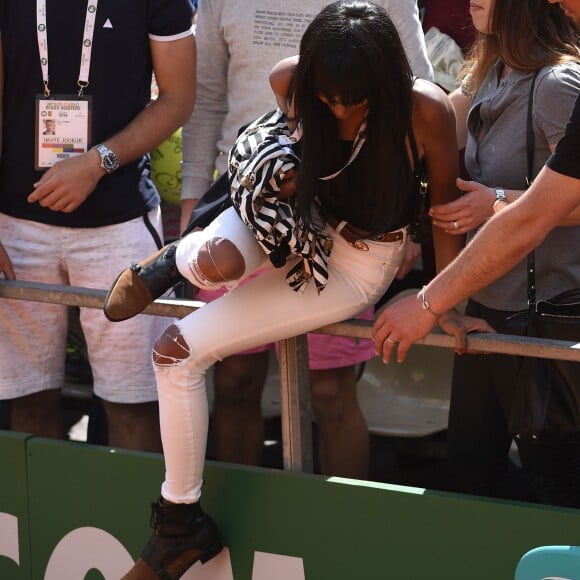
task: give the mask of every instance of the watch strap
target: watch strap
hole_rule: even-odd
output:
[[[509,202],[505,193],[505,190],[501,188],[495,188],[496,196],[492,204],[492,209],[493,213],[496,213],[507,206]]]
[[[498,201],[503,201],[507,202],[508,201],[506,196],[505,191],[503,188],[495,188],[496,196],[495,200]]]

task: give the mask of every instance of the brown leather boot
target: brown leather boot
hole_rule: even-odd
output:
[[[150,304],[172,287],[186,281],[178,271],[175,260],[175,253],[179,240],[169,244],[142,262],[134,264],[122,271],[111,287],[105,300],[103,309],[106,317],[111,321],[116,322],[129,319],[141,312]]]
[[[151,522],[154,532],[135,565],[121,580],[177,580],[198,560],[204,563],[214,557],[222,550],[223,546],[217,527],[211,518],[201,510],[200,504],[171,504],[161,498],[152,504]]]

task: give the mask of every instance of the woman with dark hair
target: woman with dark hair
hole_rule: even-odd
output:
[[[461,89],[450,95],[457,112],[458,144],[466,146],[466,167],[473,181],[458,180],[458,187],[466,193],[455,202],[431,208],[432,222],[450,233],[471,238],[488,218],[522,195],[528,184],[529,151],[533,160],[530,178],[534,179],[561,139],[580,89],[579,39],[577,30],[560,6],[541,0],[476,0],[469,8],[478,36],[465,64]],[[455,359],[449,421],[448,452],[450,463],[461,491],[526,499],[535,497],[545,503],[580,507],[580,433],[567,437],[519,436],[510,416],[515,405],[517,357],[495,354],[485,356],[468,354]],[[539,301],[580,285],[580,263],[578,259],[580,228],[577,221],[568,219],[554,229],[535,251],[536,294]],[[467,313],[485,319],[498,332],[510,334],[524,333],[526,327],[516,328],[510,318],[515,312],[527,310],[527,263],[523,259],[517,266],[472,297],[467,305]],[[519,475],[507,457],[514,436],[525,472],[531,477],[533,495],[511,475]],[[555,204],[558,199],[558,191],[553,191]],[[528,127],[533,138],[528,140]]]
[[[308,223],[318,197],[325,211],[335,216],[348,218],[350,224],[373,233],[378,233],[408,223],[413,196],[409,195],[409,182],[412,171],[405,143],[408,138],[413,106],[413,77],[393,22],[382,17],[382,10],[364,4],[358,8],[361,16],[356,16],[356,5],[341,4],[322,11],[318,18],[318,25],[309,27],[304,34],[293,80],[294,106],[300,112],[302,160],[298,174],[296,199],[297,211]],[[355,153],[368,161],[364,165],[364,173],[356,175],[356,169],[364,164],[358,163],[352,169],[353,175],[337,172]],[[353,140],[360,128],[364,133],[365,146],[357,150],[360,140],[353,146]],[[357,191],[357,203],[352,203],[353,189]],[[416,81],[418,93],[423,81]],[[332,179],[320,177],[334,175]],[[385,51],[384,42],[390,46]]]
[[[231,285],[267,263],[267,248],[273,265],[248,284],[237,288],[171,325],[153,347],[153,361],[157,378],[166,474],[159,500],[153,505],[155,530],[140,559],[125,578],[179,578],[196,560],[207,561],[223,547],[215,523],[199,508],[208,424],[205,372],[215,361],[241,350],[295,336],[333,322],[351,318],[379,300],[391,282],[403,258],[408,239],[413,200],[417,193],[413,150],[428,169],[432,202],[447,203],[456,196],[457,147],[452,106],[442,90],[427,81],[413,80],[398,34],[384,10],[370,2],[333,2],[314,19],[303,36],[293,86],[295,123],[290,131],[284,111],[266,114],[244,131],[230,154],[228,177],[238,207],[225,210],[205,230],[191,233],[143,262],[123,272],[111,291],[106,309],[110,318],[123,319],[120,306],[149,300],[182,276],[199,286]],[[445,266],[458,253],[462,240],[437,229],[434,233],[439,267]],[[461,320],[452,310],[441,319],[460,336],[466,328],[483,328],[479,322]],[[275,151],[284,150],[278,165],[253,163],[271,144]],[[255,237],[268,227],[268,213],[272,196],[279,215],[271,236]],[[301,147],[295,194],[286,174],[297,165],[293,146],[298,139]],[[290,253],[285,255],[269,244],[283,229]],[[284,213],[284,208],[294,211],[294,216]],[[295,218],[295,229],[286,227]]]

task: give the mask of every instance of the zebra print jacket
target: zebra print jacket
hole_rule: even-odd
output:
[[[228,180],[232,202],[243,221],[254,234],[259,244],[275,267],[283,267],[291,255],[301,258],[289,271],[286,278],[291,288],[300,294],[313,278],[318,294],[324,289],[328,281],[328,259],[332,250],[332,241],[325,229],[325,222],[318,212],[312,226],[306,229],[296,215],[293,198],[279,199],[280,187],[286,173],[299,165],[300,161],[292,147],[299,139],[299,135],[290,133],[285,114],[279,109],[262,115],[242,130],[230,152],[228,162]]]

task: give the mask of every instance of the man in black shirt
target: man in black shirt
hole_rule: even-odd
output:
[[[8,254],[17,279],[107,289],[119,270],[155,250],[162,239],[158,194],[151,180],[148,152],[174,132],[192,113],[195,91],[195,45],[192,28],[192,7],[189,0],[102,0],[98,3],[74,0],[23,2],[19,0],[5,0],[0,3],[0,53],[3,57],[2,154],[0,161],[0,229],[5,252],[0,251],[0,270],[10,278]],[[0,303],[0,399],[11,400],[11,429],[51,437],[63,437],[60,415],[60,389],[63,385],[67,314],[65,306],[4,299]],[[94,379],[94,392],[103,399],[108,419],[110,446],[161,451],[155,379],[149,360],[152,344],[167,321],[145,315],[125,325],[111,325],[98,309],[81,309],[81,318]],[[160,96],[150,105],[150,89],[154,69]],[[46,120],[53,119],[54,135],[45,133]]]

